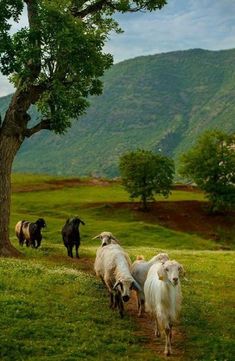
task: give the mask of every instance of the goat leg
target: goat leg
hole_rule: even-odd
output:
[[[110,303],[109,307],[112,309],[113,309],[115,304],[114,300],[114,296],[113,293],[110,293]]]
[[[170,356],[172,352],[171,349],[171,338],[170,336],[171,330],[169,326],[165,328],[166,341],[165,346],[165,350],[164,352],[166,356]]]
[[[69,244],[68,246],[68,256],[72,258],[73,258],[72,248]]]
[[[19,236],[18,240],[19,238],[19,245],[22,246],[23,246],[24,242],[24,237],[23,236]]]
[[[119,312],[120,317],[123,318],[124,314],[124,307],[122,299],[120,294],[118,293],[116,293],[115,297],[115,301],[116,301]]]
[[[37,249],[41,244],[42,237],[40,237],[42,236],[38,237],[36,241],[37,241],[36,246]]]
[[[155,336],[159,338],[161,337],[160,329],[159,326],[157,317],[156,316],[154,320],[155,324]]]
[[[79,255],[78,251],[79,245],[76,244],[75,246],[76,248],[76,257],[79,258],[80,258]]]

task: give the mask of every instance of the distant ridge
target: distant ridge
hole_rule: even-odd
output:
[[[120,155],[129,149],[140,147],[160,151],[177,159],[178,155],[192,145],[199,134],[207,129],[217,128],[231,132],[235,132],[235,49],[218,51],[212,51],[200,49],[192,49],[139,57],[130,60],[126,60],[114,65],[104,76],[104,91],[102,96],[91,98],[91,105],[86,115],[74,122],[73,126],[63,137],[44,131],[34,136],[31,140],[27,140],[21,149],[14,164],[14,171],[68,175],[89,175],[114,177],[118,175],[118,160]],[[5,113],[10,97],[0,98],[0,113]]]

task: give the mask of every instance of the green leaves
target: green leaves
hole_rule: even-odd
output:
[[[13,21],[18,22],[23,10],[23,0],[6,0],[0,2],[0,70],[4,75],[8,75],[15,71],[14,66],[14,57],[15,51],[13,42],[12,37],[9,33],[11,26],[10,20],[15,20]]]
[[[10,29],[11,25],[9,24],[9,20],[12,19],[16,22],[18,21],[21,14],[22,14],[23,8],[23,1],[21,0],[5,0],[0,2],[0,31],[6,31]]]
[[[181,165],[180,172],[182,176],[190,178],[203,190],[205,191],[212,204],[212,212],[226,208],[230,208],[235,206],[235,134],[230,135],[219,131],[206,131],[199,139],[195,147],[181,157]]]
[[[147,201],[153,200],[155,194],[161,194],[166,197],[169,195],[174,173],[174,164],[172,160],[164,156],[157,154],[152,153],[154,152],[139,149],[139,150],[130,152],[123,155],[120,159],[120,164],[119,166],[123,184],[125,188],[130,194],[131,198],[141,197],[144,209],[147,207]]]
[[[27,112],[31,104],[35,104],[45,120],[50,125],[48,129],[53,130],[58,133],[63,133],[71,124],[70,119],[78,117],[83,114],[89,103],[86,99],[90,95],[99,95],[102,91],[102,83],[100,79],[113,62],[112,55],[103,53],[103,48],[110,32],[112,31],[121,32],[118,24],[111,16],[116,12],[136,11],[140,9],[152,10],[162,7],[166,2],[165,0],[137,1],[133,2],[128,0],[111,1],[101,0],[94,1],[68,0],[39,0],[33,1],[7,0],[0,3],[0,70],[11,79],[18,91],[24,94],[22,98],[27,99],[24,104],[20,105],[20,109],[15,109],[16,113]],[[10,21],[18,21],[22,13],[24,6],[27,11],[28,21],[28,26],[19,30],[15,34],[10,33]]]

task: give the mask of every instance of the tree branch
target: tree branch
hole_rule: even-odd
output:
[[[90,14],[96,13],[98,11],[102,10],[103,6],[105,5],[109,5],[110,3],[106,0],[99,0],[101,1],[97,1],[97,2],[87,6],[85,9],[81,10],[80,11],[76,5],[72,6],[71,11],[72,15],[76,17],[84,18],[86,16]]]
[[[96,13],[102,10],[105,6],[110,9],[114,11],[125,12],[129,12],[134,13],[146,9],[146,8],[148,1],[144,2],[143,4],[138,6],[138,5],[134,6],[134,5],[130,3],[130,7],[129,8],[125,8],[125,10],[122,9],[120,4],[115,4],[110,0],[100,0],[90,5],[89,5],[85,8],[81,10],[75,5],[71,7],[71,12],[74,17],[78,17],[83,18],[87,16],[87,15],[91,15]],[[163,6],[159,5],[159,9]]]
[[[37,56],[33,59],[29,59],[27,65],[30,70],[31,76],[30,75],[30,80],[35,80],[38,76],[40,74],[41,68],[41,39],[40,26],[40,22],[38,14],[38,1],[32,0],[24,0],[27,6],[28,20],[30,29],[34,34],[33,38],[31,40],[33,48],[37,50]]]
[[[30,137],[34,134],[44,129],[51,130],[50,120],[48,119],[43,119],[42,121],[37,124],[33,127],[31,128],[27,128],[24,133],[24,136],[29,138]]]

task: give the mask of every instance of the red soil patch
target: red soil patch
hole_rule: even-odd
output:
[[[48,190],[56,190],[66,188],[71,188],[81,186],[94,186],[96,185],[107,186],[111,185],[117,181],[115,181],[109,180],[111,181],[100,179],[91,179],[85,180],[78,178],[69,178],[71,179],[53,180],[46,181],[42,183],[35,183],[27,185],[25,183],[24,185],[14,184],[12,186],[13,192],[32,192]]]
[[[235,233],[235,212],[229,212],[226,214],[210,214],[207,202],[195,201],[159,201],[150,205],[149,211],[145,212],[141,211],[139,203],[134,202],[132,203],[127,202],[111,203],[106,205],[109,211],[117,209],[127,208],[134,213],[137,219],[149,223],[158,224],[171,229],[182,232],[197,234],[207,239],[211,239],[216,241],[220,241],[220,238],[224,240],[228,237],[228,242],[230,236]],[[224,249],[228,249],[230,248],[224,245]],[[94,206],[94,204],[89,206]]]
[[[44,183],[35,183],[27,185],[28,184],[13,184],[12,187],[13,192],[30,192],[34,191],[55,190],[65,188],[75,187],[82,186],[109,186],[113,184],[119,184],[122,182],[119,180],[107,180],[99,178],[88,179],[72,178],[67,179],[60,179],[56,180],[56,179],[43,182]],[[194,191],[200,192],[197,187],[189,185],[175,185],[172,190],[178,190],[192,192],[196,192]]]
[[[142,212],[141,217],[148,221],[153,222],[178,231],[197,234],[208,239],[212,239],[216,241],[220,240],[221,234],[224,238],[225,232],[230,233],[231,229],[235,226],[235,212],[230,212],[225,215],[223,214],[213,214],[209,213],[208,205],[206,202],[194,201],[179,201],[175,202],[159,202],[152,204],[150,212],[146,213]]]

